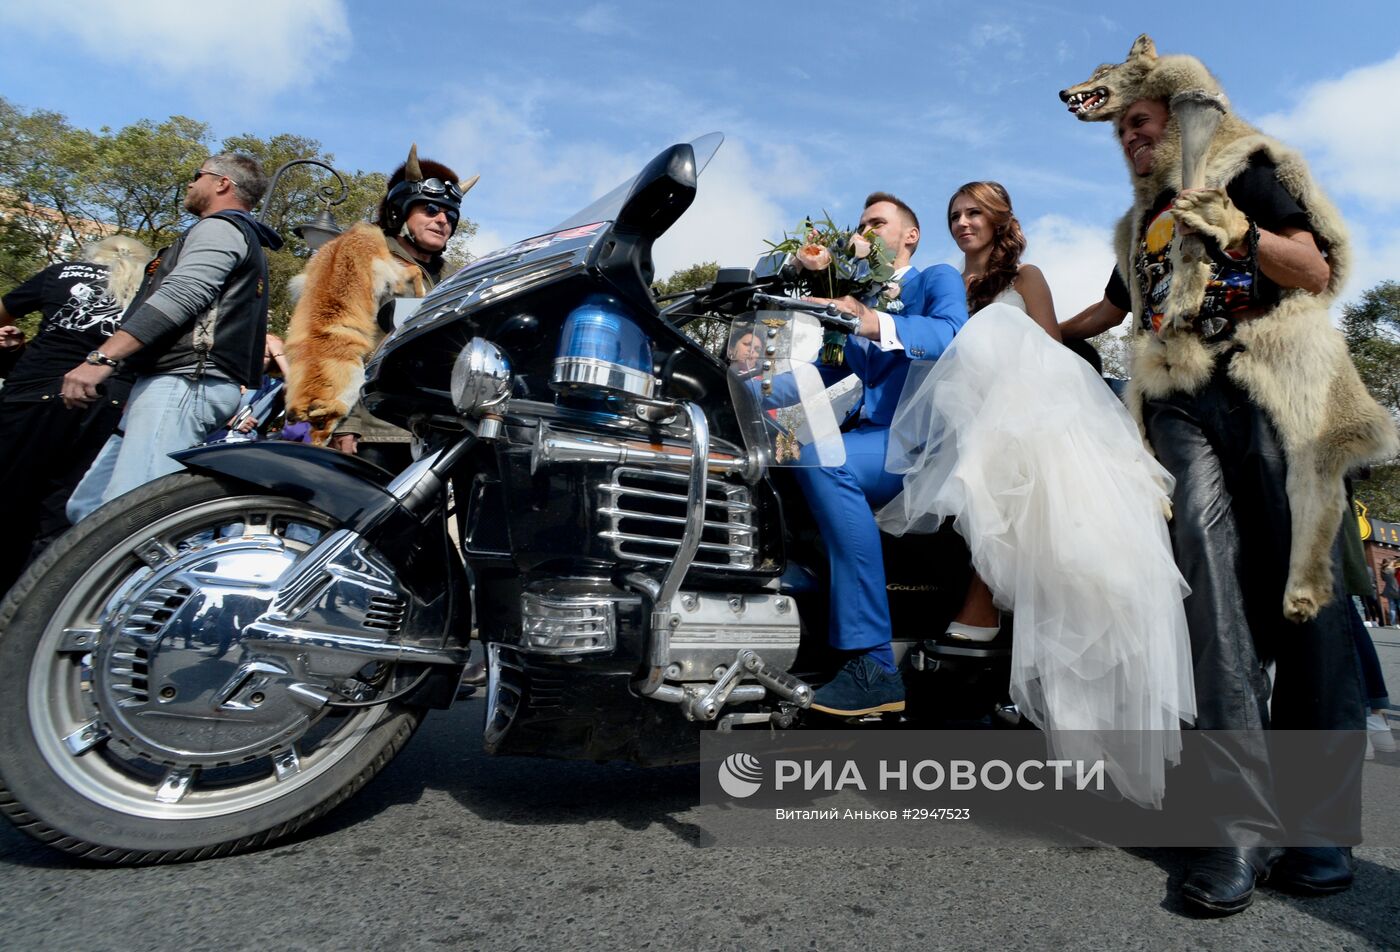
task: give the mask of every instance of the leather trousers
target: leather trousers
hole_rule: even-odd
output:
[[[1286,845],[1351,844],[1359,837],[1361,756],[1353,734],[1269,735],[1263,731],[1360,731],[1365,723],[1360,673],[1346,613],[1354,610],[1342,584],[1339,553],[1334,551],[1334,598],[1314,620],[1299,624],[1284,619],[1282,609],[1290,552],[1290,510],[1286,490],[1287,460],[1271,421],[1226,374],[1227,354],[1202,390],[1144,402],[1144,423],[1156,456],[1175,478],[1171,535],[1177,562],[1192,592],[1185,601],[1198,705],[1197,729],[1212,733],[1195,738],[1200,768],[1206,770],[1216,794],[1215,825],[1235,846],[1277,844],[1280,829]],[[1276,666],[1272,684],[1266,667]]]

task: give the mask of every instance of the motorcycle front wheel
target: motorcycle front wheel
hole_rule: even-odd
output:
[[[221,608],[246,591],[266,591],[266,581],[301,558],[322,534],[337,528],[335,520],[298,502],[215,478],[182,473],[161,478],[101,508],[52,545],[14,587],[0,609],[0,809],[19,829],[54,847],[88,859],[124,864],[165,862],[221,856],[269,844],[315,819],[359,790],[406,744],[421,720],[423,709],[394,702],[371,707],[298,707],[290,692],[210,705],[206,685],[220,683],[227,670],[256,671],[256,661],[239,664],[228,644],[190,642],[165,646],[182,663],[160,673],[137,639],[121,640],[137,624],[152,632],[191,593],[159,581],[161,568],[183,559]]]

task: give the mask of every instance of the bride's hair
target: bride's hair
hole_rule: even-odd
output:
[[[972,281],[967,290],[969,312],[975,312],[990,303],[1014,282],[1026,242],[1020,224],[1013,212],[1009,194],[1001,184],[989,180],[964,184],[949,199],[947,221],[951,228],[952,203],[961,196],[968,196],[980,209],[993,231],[991,252],[984,273]]]

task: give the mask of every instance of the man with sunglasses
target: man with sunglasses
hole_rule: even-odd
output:
[[[410,152],[409,159],[391,175],[376,217],[392,254],[420,269],[424,287],[431,290],[444,275],[444,252],[459,222],[461,198],[477,179],[459,185],[456,172],[441,163],[416,157],[416,145]],[[393,472],[399,472],[411,462],[409,433],[405,430],[380,421],[357,405],[336,429],[330,445],[345,452],[359,455]],[[391,329],[392,307],[388,307],[380,314],[380,325],[386,332]]]
[[[267,190],[268,180],[256,158],[232,153],[210,156],[185,185],[184,209],[200,219],[151,261],[142,284],[117,331],[65,376],[60,394],[67,408],[86,407],[98,398],[101,386],[123,364],[137,373],[123,418],[68,502],[68,517],[75,523],[100,505],[180,467],[167,454],[199,443],[237,409],[241,388],[259,386],[268,312],[268,267],[263,248],[279,249],[282,239],[249,213]]]

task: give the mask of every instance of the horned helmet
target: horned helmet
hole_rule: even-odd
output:
[[[455,172],[443,164],[427,159],[419,160],[415,144],[411,147],[407,161],[389,177],[386,193],[380,204],[377,218],[383,231],[390,236],[403,236],[409,209],[416,203],[436,203],[446,211],[451,228],[455,231],[460,215],[461,199],[474,185],[480,177],[476,174],[468,180],[459,182]]]

